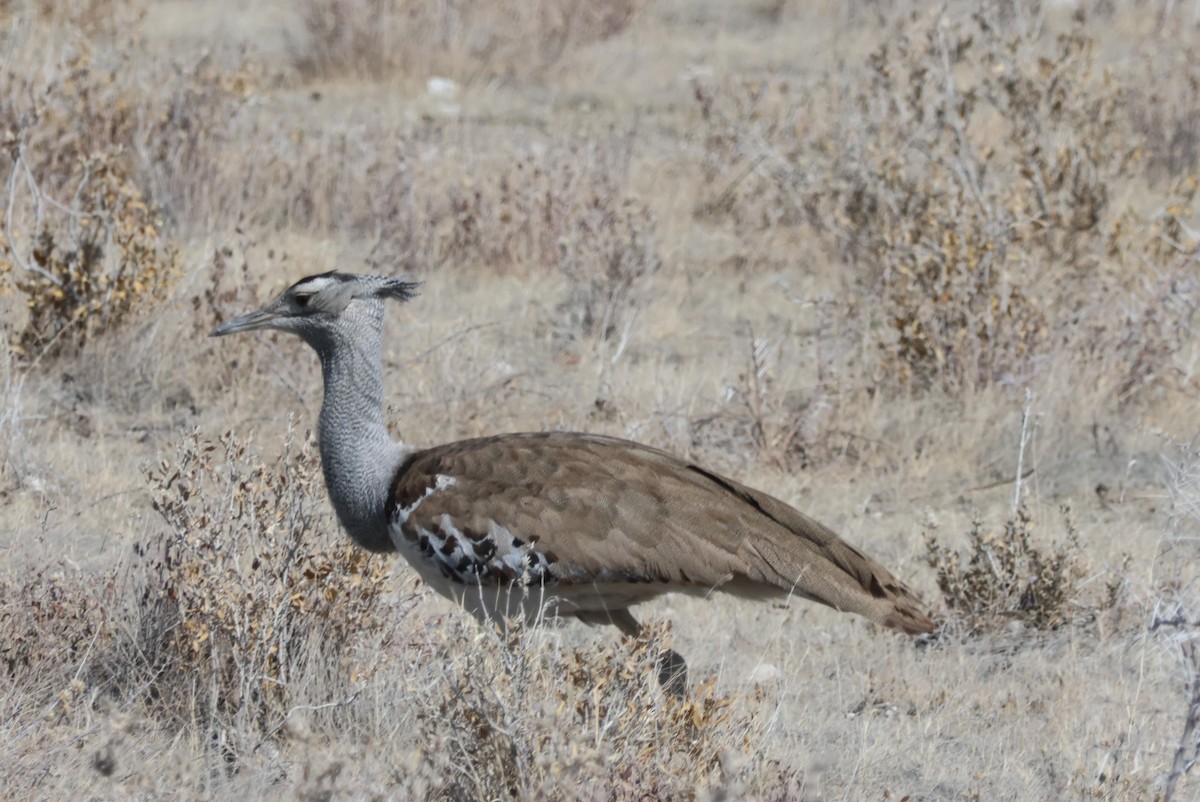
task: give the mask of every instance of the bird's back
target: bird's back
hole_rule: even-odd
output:
[[[839,538],[834,532],[779,500],[651,447],[599,435],[554,432],[504,435],[463,441],[411,453],[398,473],[389,510],[393,540],[409,560],[442,592],[462,599],[519,586],[534,589],[559,603],[559,613],[620,609],[666,592],[706,593],[721,590],[752,597],[795,594],[913,634],[934,628],[914,594],[887,570]]]

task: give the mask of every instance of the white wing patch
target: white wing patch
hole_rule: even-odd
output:
[[[538,549],[536,536],[523,539],[506,527],[490,519],[486,531],[464,528],[445,512],[432,521],[429,516],[414,516],[422,504],[433,495],[455,486],[457,482],[453,476],[437,474],[429,485],[407,505],[395,507],[390,524],[391,536],[403,555],[426,577],[433,575],[452,584],[479,586],[506,585],[545,585],[557,582],[549,567],[558,560],[552,552]]]
[[[394,516],[393,524],[403,526],[409,518],[425,500],[435,493],[457,485],[457,481],[454,477],[438,473],[433,484],[426,488],[421,496],[415,499],[409,506],[397,507]]]
[[[397,519],[393,524],[394,539],[403,544],[402,554],[423,573],[435,571],[452,584],[481,586],[504,585],[547,585],[557,583],[549,568],[555,560],[554,554],[537,550],[535,544],[522,540],[505,527],[491,521],[485,533],[464,532],[448,514],[443,514],[432,527]]]

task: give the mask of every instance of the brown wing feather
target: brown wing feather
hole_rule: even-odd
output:
[[[664,582],[755,596],[771,593],[792,593],[912,633],[934,629],[917,598],[891,573],[850,546],[829,529],[774,498],[646,446],[603,436],[568,433],[533,433],[468,440],[417,452],[407,461],[397,481],[393,505],[413,512],[402,528],[408,538],[435,527],[446,515],[464,533],[482,533],[498,523],[542,556],[550,576],[561,583]],[[438,476],[453,477],[454,485],[431,493]]]

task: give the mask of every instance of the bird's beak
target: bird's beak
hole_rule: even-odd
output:
[[[240,332],[270,327],[272,323],[279,317],[277,313],[270,311],[267,307],[229,320],[210,331],[209,337],[218,337]]]

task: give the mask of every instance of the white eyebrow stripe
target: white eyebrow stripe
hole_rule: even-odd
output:
[[[327,276],[316,276],[305,279],[295,285],[292,288],[293,293],[309,293],[316,294],[326,289],[337,282],[337,279]]]

